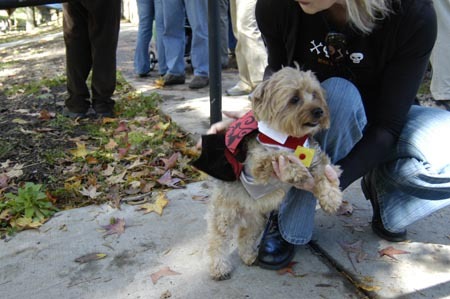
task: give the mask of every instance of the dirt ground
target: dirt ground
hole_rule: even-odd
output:
[[[41,112],[46,111],[53,116],[61,111],[66,91],[64,80],[64,49],[60,39],[50,41],[42,42],[37,44],[33,43],[0,51],[0,59],[2,66],[0,81],[1,86],[0,95],[0,129],[1,133],[0,140],[0,160],[4,162],[9,160],[15,163],[24,164],[24,174],[21,179],[25,181],[46,181],[48,176],[55,171],[55,166],[44,162],[43,156],[55,150],[68,147],[68,136],[66,131],[58,129],[57,123],[49,122],[45,116],[41,117]]]
[[[200,175],[188,165],[188,161],[197,153],[191,151],[192,145],[184,133],[167,117],[161,114],[154,103],[158,99],[142,99],[119,75],[116,91],[113,97],[116,101],[117,118],[109,120],[105,119],[72,120],[61,115],[67,93],[65,83],[65,52],[62,34],[51,34],[45,39],[27,44],[0,49],[0,195],[17,191],[18,187],[25,182],[32,182],[45,185],[46,190],[55,198],[57,206],[61,208],[69,208],[110,201],[115,201],[126,196],[144,194],[150,191],[167,187],[176,188],[180,185],[193,180]],[[80,145],[86,146],[88,154],[83,154],[82,159],[73,153],[81,150]],[[168,168],[172,168],[171,177],[165,177],[160,183],[156,183]],[[130,110],[139,105],[143,106],[144,113]],[[177,164],[171,159],[173,154],[179,154]],[[121,179],[113,180],[114,175],[123,175]],[[113,169],[109,175],[103,175],[108,169]],[[130,171],[132,162],[136,164]]]

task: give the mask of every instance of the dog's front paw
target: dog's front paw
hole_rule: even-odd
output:
[[[342,203],[343,196],[342,192],[339,187],[329,183],[330,182],[327,179],[316,182],[314,193],[319,202],[319,204],[324,211],[329,214],[333,214],[337,212]]]
[[[257,252],[253,250],[250,251],[242,252],[241,251],[240,256],[241,258],[244,263],[249,266],[253,265],[257,257]]]
[[[217,261],[213,261],[210,265],[210,274],[212,278],[213,279],[218,281],[227,280],[231,278],[231,274],[232,268],[230,262],[223,260],[215,260]]]
[[[281,181],[289,184],[295,186],[302,186],[310,179],[310,175],[309,172],[306,167],[294,163],[290,163],[288,167],[282,171],[280,179]]]

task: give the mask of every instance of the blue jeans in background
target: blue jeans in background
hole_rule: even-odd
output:
[[[192,30],[192,37],[190,53],[195,76],[209,76],[209,60],[208,37],[208,0],[162,0],[163,9],[164,31],[162,36],[165,50],[166,63],[168,68],[167,73],[178,76],[185,74],[185,64],[184,60],[185,46],[185,20],[186,14]]]
[[[162,0],[154,0],[155,16],[156,41],[157,56],[158,64],[158,71],[160,75],[165,75],[168,70],[165,55],[165,51],[163,39],[162,37],[164,33],[163,7]]]
[[[140,75],[142,74],[146,74],[150,72],[150,65],[149,48],[152,37],[153,31],[153,24],[155,17],[155,6],[153,0],[137,0],[137,6],[139,22],[137,38],[136,46],[135,50],[134,65],[135,73]]]
[[[376,180],[375,185],[378,195],[381,217],[385,228],[393,232],[400,231],[410,224],[450,204],[450,143],[446,136],[450,129],[450,113],[441,109],[413,106],[408,115],[406,124],[402,132],[395,150],[392,154],[392,160],[374,169]],[[331,117],[330,129],[314,137],[335,163],[347,155],[356,143],[362,138],[363,130],[367,122],[360,94],[354,85],[345,79],[337,78],[331,78],[322,82],[322,87],[325,89]],[[290,243],[300,245],[308,243],[311,239],[313,231],[316,200],[310,192],[291,187],[279,210],[279,228],[284,239]]]

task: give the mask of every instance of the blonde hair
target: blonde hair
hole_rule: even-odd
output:
[[[397,0],[345,0],[348,19],[351,25],[355,28],[366,34],[370,33],[374,29],[377,20],[383,19],[389,15],[392,11],[391,7],[391,3]]]

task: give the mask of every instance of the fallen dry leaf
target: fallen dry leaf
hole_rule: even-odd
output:
[[[15,119],[11,121],[14,123],[21,124],[28,124],[28,121],[18,118]]]
[[[9,178],[19,177],[23,175],[23,170],[24,164],[15,164],[14,166],[5,173],[5,175]]]
[[[123,179],[127,172],[126,169],[125,171],[120,174],[119,174],[115,176],[111,176],[107,178],[107,181],[108,183],[113,185],[123,183],[124,181]]]
[[[207,195],[193,195],[192,198],[192,200],[197,201],[204,202],[208,200],[209,198],[209,196]]]
[[[102,172],[102,174],[105,176],[111,176],[114,172],[115,167],[112,166],[108,164],[106,170],[105,168]]]
[[[0,188],[2,189],[7,187],[8,185],[9,177],[5,174],[0,174]]]
[[[85,263],[96,260],[102,259],[106,257],[107,255],[108,254],[100,253],[90,253],[77,258],[74,261],[78,263]]]
[[[297,264],[297,262],[296,261],[292,261],[284,268],[278,270],[277,272],[279,275],[283,275],[287,273],[291,274],[292,276],[296,276],[296,274],[294,270],[293,271],[293,266]]]
[[[371,276],[362,276],[360,279],[360,281],[354,281],[357,287],[370,292],[378,291],[382,288],[381,287],[374,284],[375,282],[373,277]]]
[[[387,256],[395,260],[397,260],[398,259],[394,257],[394,255],[403,254],[410,254],[410,252],[394,248],[395,247],[390,246],[388,247],[387,247],[378,251],[380,257]]]
[[[168,266],[165,266],[158,271],[154,273],[151,274],[151,279],[153,284],[157,284],[156,283],[161,277],[168,276],[179,275],[182,273],[179,273],[170,269]]]
[[[39,222],[40,221],[34,221],[30,218],[26,217],[21,217],[19,218],[10,222],[10,223],[12,227],[17,227],[25,229],[26,228],[35,229],[41,226],[46,220],[46,219],[43,220]]]
[[[177,161],[180,155],[178,152],[176,153],[174,153],[169,159],[161,158],[161,159],[164,164],[164,170],[167,170],[172,168],[176,166]]]
[[[101,227],[106,231],[104,235],[105,236],[115,234],[120,235],[124,232],[125,228],[125,221],[124,219],[116,218],[112,217],[110,220],[110,224]]]
[[[80,194],[81,194],[88,197],[88,198],[95,199],[100,195],[103,193],[101,192],[97,192],[97,187],[91,185],[91,186],[87,187],[89,188],[87,190],[84,186],[80,192]]]
[[[175,189],[183,188],[183,186],[181,186],[175,185],[181,181],[181,179],[176,178],[172,178],[170,171],[171,170],[169,170],[165,172],[163,176],[159,179],[156,181],[162,185],[165,185],[169,187],[171,187]]]
[[[110,138],[108,143],[105,145],[105,149],[110,150],[111,150],[117,147],[118,145],[115,141],[114,139]]]
[[[117,133],[124,132],[128,132],[129,130],[126,123],[127,122],[121,121],[118,126],[115,130],[114,132]]]
[[[157,88],[161,88],[164,87],[164,83],[165,83],[163,78],[162,77],[160,78],[155,80],[155,84]]]
[[[86,162],[90,165],[98,164],[99,162],[95,157],[91,156],[87,156],[85,160],[86,160]]]
[[[77,148],[73,150],[70,151],[74,157],[79,157],[84,158],[88,155],[88,151],[87,151],[85,143],[80,142],[76,142]]]
[[[115,122],[116,120],[115,118],[105,117],[103,118],[102,119],[102,124],[106,124]]]
[[[170,202],[166,199],[165,194],[161,193],[159,193],[154,203],[148,203],[144,204],[137,209],[138,210],[145,210],[143,214],[147,214],[153,212],[154,212],[160,215],[161,216],[163,212],[164,207]]]

